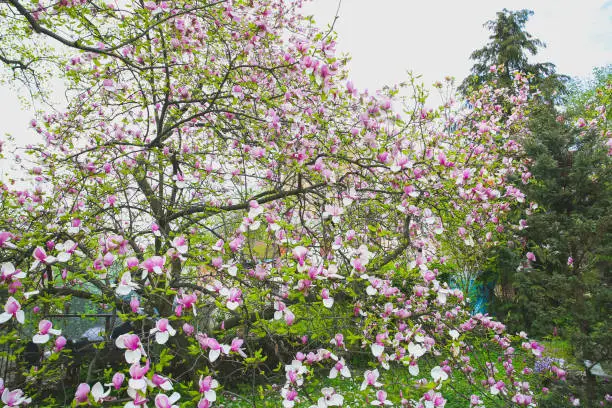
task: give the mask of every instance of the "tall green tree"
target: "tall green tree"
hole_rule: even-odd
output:
[[[599,75],[592,89],[582,89],[577,85],[573,87],[578,93],[569,99],[566,113],[557,117],[554,123],[539,118],[533,121],[531,128],[535,135],[526,145],[526,150],[532,161],[533,182],[526,187],[527,197],[541,203],[541,209],[527,218],[526,249],[535,253],[537,260],[516,276],[515,287],[518,294],[512,307],[521,316],[531,316],[520,322],[532,333],[542,335],[550,333],[558,326],[561,336],[569,340],[575,356],[580,362],[585,361],[585,373],[586,383],[581,395],[588,406],[596,406],[598,382],[589,369],[589,365],[609,363],[612,340],[612,320],[609,312],[612,308],[611,274],[612,266],[612,215],[609,210],[612,206],[612,170],[608,149],[602,138],[609,138],[612,101],[609,91],[612,87],[612,71],[608,70],[607,75]]]
[[[567,77],[556,73],[556,66],[550,62],[536,63],[530,61],[528,57],[537,55],[539,49],[546,47],[545,43],[534,37],[524,29],[526,24],[533,11],[525,9],[514,11],[504,9],[496,14],[496,19],[487,21],[484,25],[491,33],[489,37],[490,41],[483,47],[474,51],[469,58],[475,62],[471,70],[471,75],[464,79],[460,87],[461,92],[465,93],[486,83],[495,81],[499,87],[508,87],[512,84],[514,72],[519,72],[530,75],[531,84],[537,86],[545,100],[552,101],[563,91]]]

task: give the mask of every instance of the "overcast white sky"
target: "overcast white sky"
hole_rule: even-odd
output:
[[[527,31],[547,43],[547,48],[541,51],[537,59],[556,63],[559,72],[574,76],[587,76],[596,67],[612,63],[612,0],[429,0],[421,1],[397,0],[342,0],[335,29],[339,34],[337,50],[353,55],[350,65],[352,77],[357,87],[373,90],[405,80],[407,69],[423,75],[423,81],[428,85],[450,74],[460,80],[467,75],[472,64],[469,60],[469,53],[487,43],[488,34],[482,23],[495,18],[495,13],[504,8],[514,10],[527,8],[535,11],[527,26]],[[12,133],[21,146],[34,140],[28,126],[32,114],[22,110],[13,92],[6,88],[0,88],[0,134]],[[314,0],[306,6],[305,14],[313,14],[318,24],[324,28],[333,21],[339,0]]]
[[[400,82],[406,78],[405,71],[409,70],[423,75],[423,79],[428,85],[449,75],[461,80],[467,75],[472,64],[468,57],[472,51],[483,46],[488,40],[489,32],[482,26],[486,21],[494,19],[497,12],[505,8],[512,10],[527,8],[535,12],[526,26],[527,31],[547,44],[536,58],[541,61],[549,61],[557,65],[558,72],[574,76],[587,76],[596,67],[612,63],[612,0],[429,0],[421,1],[397,0],[342,0],[339,15],[335,28],[339,35],[338,49],[352,55],[351,71],[355,84],[361,88],[379,88],[383,85]],[[314,0],[306,8],[323,28],[333,21],[339,0]]]

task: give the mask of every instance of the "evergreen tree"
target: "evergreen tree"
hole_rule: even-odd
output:
[[[559,335],[569,340],[578,362],[590,361],[590,365],[609,363],[612,340],[612,320],[609,312],[612,308],[611,274],[612,262],[612,169],[606,145],[602,141],[602,135],[609,135],[612,101],[609,91],[612,87],[612,71],[608,71],[607,78],[599,77],[600,83],[591,89],[581,91],[579,86],[573,87],[580,92],[571,98],[565,115],[558,116],[554,124],[541,117],[534,119],[531,128],[535,135],[525,147],[532,160],[533,181],[525,188],[528,199],[541,203],[541,209],[529,217],[526,232],[526,250],[536,253],[537,261],[516,275],[515,286],[518,295],[512,306],[518,313],[516,317],[531,316],[520,322],[532,334],[543,336],[559,329]],[[586,386],[581,393],[587,406],[596,406],[597,383],[589,368],[589,363],[585,363]],[[600,126],[591,126],[595,122],[585,119],[596,115]]]
[[[525,26],[530,16],[534,14],[531,10],[512,11],[505,9],[497,13],[497,19],[488,21],[483,25],[492,33],[489,37],[490,41],[484,47],[474,51],[469,58],[475,62],[471,70],[472,75],[468,76],[459,87],[463,94],[485,83],[495,81],[499,87],[511,87],[513,79],[514,72],[520,72],[529,75],[531,79],[531,84],[538,87],[545,101],[553,101],[564,89],[564,84],[568,78],[557,74],[555,65],[549,62],[541,63],[533,63],[529,61],[529,56],[535,56],[540,48],[545,48],[545,43],[525,31]]]

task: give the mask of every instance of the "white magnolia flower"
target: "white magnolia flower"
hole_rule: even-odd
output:
[[[431,371],[431,376],[435,382],[440,382],[444,381],[448,378],[448,374],[439,366],[435,366]]]
[[[139,285],[132,281],[131,273],[128,271],[123,274],[120,281],[117,286],[115,290],[116,294],[120,296],[125,296],[130,294],[134,290],[138,289]]]
[[[105,392],[103,385],[99,382],[98,382],[92,387],[91,392],[92,396],[95,402],[100,402],[109,395],[111,391],[111,390],[110,386]]]
[[[371,350],[374,357],[378,357],[381,356],[384,350],[384,346],[376,343],[373,343],[371,346]]]
[[[408,346],[408,351],[410,355],[416,358],[418,358],[422,356],[427,352],[426,348],[418,344],[416,344],[412,342],[410,342]]]
[[[321,389],[321,391],[324,396],[318,399],[317,408],[324,408],[332,406],[341,406],[344,400],[342,395],[335,393],[335,389],[330,387],[326,387]]]

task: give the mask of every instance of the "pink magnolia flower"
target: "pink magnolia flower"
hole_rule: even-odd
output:
[[[292,251],[294,259],[296,259],[298,263],[298,271],[302,272],[303,271],[307,269],[307,266],[305,266],[305,259],[308,254],[309,250],[306,248],[302,246],[298,246],[292,249],[294,250]]]
[[[490,387],[490,393],[493,395],[497,395],[500,393],[504,393],[505,395],[505,384],[503,381],[499,381],[495,383]]]
[[[67,343],[67,339],[63,336],[59,336],[56,340],[54,350],[57,352],[61,351],[65,346]]]
[[[112,253],[108,252],[102,257],[103,265],[108,268],[109,267],[112,265],[115,259],[115,257]]]
[[[298,394],[296,390],[287,386],[285,386],[281,391],[281,395],[283,398],[283,407],[286,408],[290,408],[294,407],[298,396]]]
[[[361,385],[360,390],[362,391],[366,389],[368,385],[369,386],[379,387],[382,386],[382,383],[378,382],[379,372],[376,368],[375,370],[366,370],[364,373],[364,380]]]
[[[183,294],[180,299],[177,300],[178,305],[176,309],[176,315],[180,317],[182,313],[182,308],[192,308],[194,316],[197,316],[196,304],[197,300],[197,293],[192,293],[190,294]]]
[[[240,289],[236,288],[226,289],[228,288],[223,288],[220,292],[221,295],[227,297],[226,306],[229,309],[233,311],[243,302],[242,297],[242,293]]]
[[[532,403],[532,396],[528,395],[524,395],[519,393],[515,395],[514,395],[512,399],[512,401],[516,403],[520,406],[530,406]]]
[[[38,325],[39,329],[38,333],[33,336],[33,342],[37,344],[44,344],[48,342],[50,338],[49,334],[57,335],[61,335],[61,330],[57,330],[52,328],[52,322],[48,320],[41,320]]]
[[[85,383],[81,383],[77,388],[76,392],[75,393],[75,400],[79,403],[83,403],[88,401],[88,396],[90,391],[90,387],[89,385]]]
[[[132,390],[130,395],[133,397],[133,400],[128,402],[124,405],[124,408],[143,408],[141,407],[147,408],[147,404],[148,400],[144,395],[139,392],[133,391]],[[144,393],[145,389],[141,391]],[[128,389],[128,393],[129,391],[131,389]]]
[[[132,312],[134,313],[138,313],[140,306],[140,302],[137,296],[133,296],[130,301],[130,307]]]
[[[534,262],[536,261],[536,257],[534,253],[532,252],[527,252],[526,256],[528,260]]]
[[[27,405],[31,403],[31,398],[25,397],[24,392],[20,389],[16,389],[11,392],[8,388],[4,388],[1,398],[2,402],[5,404],[5,408],[8,407],[17,407],[22,404]]]
[[[213,250],[216,251],[222,252],[224,247],[224,241],[221,239],[219,239],[212,247]]]
[[[200,333],[196,337],[199,343],[203,350],[210,349],[209,358],[210,362],[215,362],[223,351],[225,354],[229,353],[229,346],[223,347],[216,339]]]
[[[246,355],[241,347],[244,342],[245,341],[239,338],[234,338],[231,343],[230,347],[230,351],[233,352],[237,353],[241,356],[245,358],[248,356]]]
[[[21,306],[17,300],[11,296],[7,301],[4,308],[5,312],[0,315],[0,324],[5,322],[9,320],[14,316],[19,323],[23,324],[25,320],[25,314],[23,310],[21,310]]]
[[[303,385],[303,375],[308,372],[307,367],[302,364],[302,362],[296,359],[291,362],[293,364],[285,366],[286,378],[289,384],[293,384],[299,386]]]
[[[114,195],[109,195],[111,196],[107,197],[106,202],[104,206],[104,208],[114,207],[117,200],[117,197]]]
[[[123,373],[117,372],[113,375],[112,382],[109,384],[104,384],[107,386],[111,386],[116,389],[114,390],[119,390],[121,387],[125,379],[125,375]]]
[[[443,407],[446,403],[446,401],[439,392],[435,392],[434,390],[431,390],[424,394],[424,395],[422,399],[425,401],[425,406],[429,408],[434,408]]]
[[[286,306],[284,302],[280,301],[274,301],[274,310],[275,308],[274,316],[274,320],[280,320],[283,316],[285,309],[286,311]]]
[[[344,339],[343,334],[339,333],[337,333],[334,337],[334,338],[330,340],[330,343],[337,347],[344,348],[345,348]]]
[[[242,99],[244,95],[243,92],[242,88],[238,85],[234,85],[232,88],[232,95],[237,98]]]
[[[163,318],[156,321],[156,327],[150,330],[150,334],[155,334],[155,339],[158,344],[165,344],[168,340],[170,336],[174,336],[177,332],[170,325],[168,319]]]
[[[187,323],[184,323],[182,327],[184,333],[188,336],[190,336],[194,334],[195,328],[191,325]]]
[[[171,381],[167,378],[155,373],[151,378],[150,383],[150,385],[154,387],[158,387],[165,391],[173,390],[173,386]]]
[[[5,282],[10,281],[14,279],[21,279],[26,277],[26,273],[20,270],[15,268],[13,264],[8,262],[2,264],[0,271],[0,281]]]
[[[444,381],[448,378],[448,374],[444,370],[443,368],[439,366],[435,366],[431,371],[431,376],[435,383],[436,382],[440,382]]]
[[[229,244],[229,247],[232,252],[237,252],[244,242],[245,239],[244,236],[240,235],[232,240]]]
[[[136,391],[145,391],[147,387],[147,383],[144,377],[150,368],[150,363],[147,358],[144,368],[140,366],[139,361],[132,364],[129,371],[131,377],[128,383],[128,393],[130,389]]]
[[[186,254],[188,250],[188,244],[186,239],[182,236],[179,236],[174,238],[172,242],[172,246],[182,255]]]
[[[180,394],[176,392],[175,392],[169,397],[164,394],[158,394],[155,398],[155,407],[158,408],[178,408],[178,405],[174,405],[176,404],[174,403],[180,399]]]
[[[392,401],[385,399],[387,398],[387,394],[384,390],[380,390],[376,392],[376,400],[372,401],[371,405],[379,406],[388,405],[393,405]]]
[[[351,373],[346,365],[344,358],[342,358],[338,361],[337,361],[330,371],[329,376],[330,380],[336,378],[339,373],[344,377],[349,378],[351,377]]]
[[[197,408],[210,408],[212,403],[208,400],[206,398],[202,398],[198,403]]]
[[[78,233],[81,229],[81,220],[77,218],[74,218],[70,223],[70,227],[68,227],[68,233],[73,235]],[[93,167],[93,163],[89,163],[92,167],[90,171],[92,171],[96,169]]]
[[[121,349],[127,349],[125,353],[125,358],[127,363],[133,364],[138,362],[142,356],[146,356],[146,354],[138,336],[135,334],[123,334],[118,337],[115,342],[116,346]]]
[[[523,348],[529,350],[527,349],[531,349],[532,353],[537,357],[541,357],[544,350],[544,346],[540,345],[539,343],[535,341],[530,341],[532,342],[524,342],[522,345]]]
[[[214,379],[210,376],[203,378],[201,377],[199,381],[199,392],[204,395],[204,399],[211,403],[216,401],[216,393],[215,388],[219,387],[218,381]]]
[[[71,259],[72,254],[76,254],[80,256],[84,255],[83,253],[77,250],[78,244],[71,240],[68,240],[64,242],[58,244],[54,247],[59,251],[57,258],[58,262],[66,262]]]
[[[295,315],[294,314],[290,309],[286,309],[284,314],[286,323],[290,326],[293,325],[295,319]]]
[[[381,339],[380,341],[378,338],[376,342],[371,344],[371,350],[374,357],[380,357],[384,351],[385,347],[384,348],[384,344]]]
[[[14,249],[17,247],[15,245],[9,242],[9,241],[15,237],[14,235],[10,233],[5,231],[1,231],[0,234],[0,248],[5,248],[3,247]]]
[[[143,4],[146,9],[152,12],[152,14],[157,14],[162,12],[163,10],[156,2],[152,1],[148,1]]]
[[[409,362],[409,373],[413,376],[418,376],[420,371],[417,361],[413,360]]]
[[[111,92],[115,91],[115,85],[113,80],[111,79],[104,79],[102,84],[105,90]]]
[[[331,217],[333,223],[337,224],[340,222],[342,214],[344,213],[344,209],[341,207],[336,205],[332,205],[326,204],[325,206],[325,210],[322,215],[324,219],[330,218]]]
[[[36,247],[33,253],[35,260],[32,265],[30,269],[31,270],[33,270],[37,268],[39,264],[43,263],[44,264],[50,265],[56,262],[57,260],[56,258],[52,256],[48,256],[45,251],[42,247]]]
[[[352,96],[357,96],[358,92],[353,83],[350,79],[346,84],[346,92]]]
[[[321,294],[323,304],[326,308],[330,308],[333,306],[334,302],[334,298],[330,296],[329,289],[325,288],[323,288]]]
[[[163,273],[163,269],[165,262],[165,257],[158,256],[154,256],[147,259],[141,263],[141,268],[143,268],[143,272],[142,279],[145,279],[148,273],[152,273],[153,272],[159,275]]]
[[[139,263],[139,262],[138,258],[134,257],[130,257],[125,260],[126,264],[126,266],[130,269],[138,267]]]

